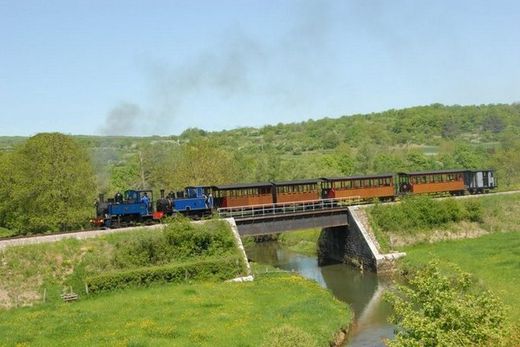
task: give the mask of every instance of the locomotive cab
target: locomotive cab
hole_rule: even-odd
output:
[[[209,199],[206,193],[206,187],[198,186],[191,186],[186,188],[181,199],[177,194],[178,198],[174,199],[172,203],[173,211],[182,213],[187,215],[192,214],[200,216],[210,213]]]

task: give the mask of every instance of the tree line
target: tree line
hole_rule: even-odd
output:
[[[18,233],[31,233],[74,229],[84,227],[94,212],[93,206],[98,192],[110,194],[128,189],[178,190],[189,185],[203,185],[406,171],[461,168],[496,168],[500,187],[514,188],[520,185],[520,105],[444,106],[438,104],[401,110],[390,110],[382,113],[268,126],[259,129],[246,128],[217,132],[208,132],[198,129],[189,129],[178,136],[156,137],[111,137],[69,136],[57,133],[39,134],[28,139],[0,137],[0,226]]]

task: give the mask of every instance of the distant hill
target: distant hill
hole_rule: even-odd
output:
[[[215,180],[232,182],[272,179],[285,179],[340,174],[362,174],[382,171],[483,166],[494,166],[501,169],[514,160],[505,159],[501,151],[511,151],[520,138],[520,103],[470,106],[446,106],[438,104],[367,114],[361,114],[286,124],[269,125],[261,128],[240,128],[231,130],[212,132],[194,128],[188,129],[178,136],[131,137],[121,136],[90,136],[78,135],[74,137],[91,151],[94,164],[100,181],[114,180],[114,170],[118,172],[118,183],[112,182],[110,190],[140,181],[135,177],[140,176],[141,184],[154,187],[163,181],[176,186],[186,183],[196,183],[194,178],[177,181],[158,179],[159,174],[144,175],[145,170],[164,170],[162,177],[179,174],[184,168],[174,163],[164,166],[165,158],[174,158],[188,146],[195,146],[203,142],[223,155],[229,155],[229,164],[234,168],[222,175],[215,175]],[[0,151],[8,151],[23,141],[24,137],[0,137]],[[146,165],[138,176],[135,166]],[[212,180],[211,176],[200,175],[206,180]]]

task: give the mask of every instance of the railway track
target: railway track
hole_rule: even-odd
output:
[[[134,229],[151,228],[160,228],[163,224],[155,224],[151,225],[146,225],[132,226],[109,229],[91,229],[72,231],[58,232],[50,234],[21,235],[9,237],[0,237],[0,250],[6,247],[16,245],[23,245],[43,243],[53,242],[69,238],[84,239],[101,236],[107,234],[130,231]],[[500,192],[496,192],[485,194],[468,195],[456,197],[453,198],[476,198],[484,196],[499,195],[507,195],[520,193],[519,189],[514,191]]]
[[[157,224],[153,225],[145,225],[125,227],[113,229],[91,229],[74,231],[60,232],[49,234],[22,235],[18,236],[0,238],[0,250],[10,246],[25,245],[54,242],[66,239],[86,239],[114,233],[125,232],[135,229],[150,228],[155,228],[162,227],[162,224]]]

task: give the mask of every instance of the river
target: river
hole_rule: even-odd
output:
[[[355,315],[354,323],[351,329],[347,346],[357,347],[362,346],[384,346],[383,339],[393,337],[393,326],[386,322],[389,312],[388,304],[384,303],[382,299],[382,294],[388,283],[371,272],[362,273],[357,269],[345,264],[337,264],[322,266],[318,266],[317,258],[293,252],[284,247],[277,242],[264,242],[246,247],[246,252],[249,258],[260,264],[268,264],[287,271],[294,271],[305,277],[316,281],[324,287],[329,289],[335,297],[351,306]]]

